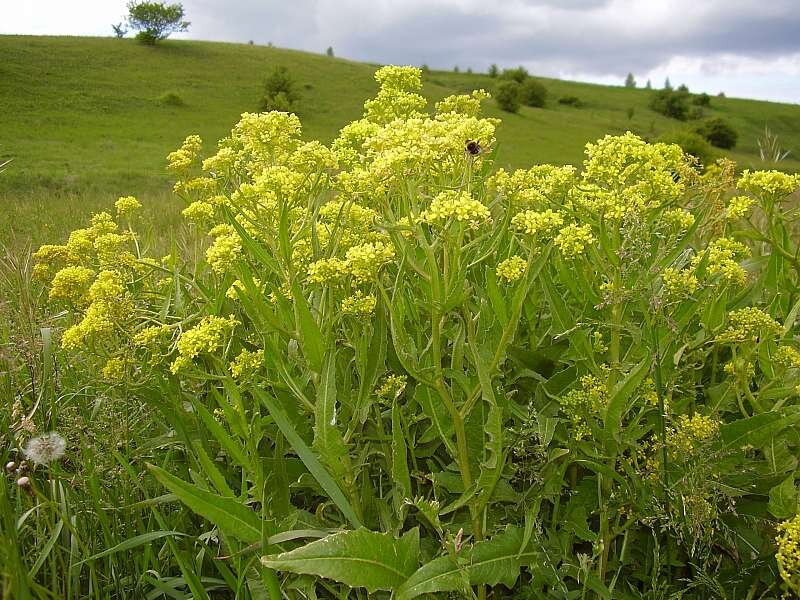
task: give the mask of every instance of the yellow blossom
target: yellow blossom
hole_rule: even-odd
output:
[[[527,261],[518,255],[514,255],[498,264],[496,271],[498,277],[504,279],[508,282],[512,282],[520,279],[523,275],[527,266]]]

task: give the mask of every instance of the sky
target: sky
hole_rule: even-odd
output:
[[[800,0],[185,0],[183,4],[191,30],[174,37],[262,44],[319,52],[331,46],[337,56],[374,63],[427,65],[433,68],[484,71],[493,63],[503,68],[522,65],[535,75],[619,85],[630,71],[642,87],[649,78],[654,87],[662,87],[667,76],[673,85],[686,84],[692,91],[800,103]],[[0,0],[0,33],[52,35],[111,35],[111,24],[120,22],[126,13],[126,0]]]

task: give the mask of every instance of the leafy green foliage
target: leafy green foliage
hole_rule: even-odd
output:
[[[714,152],[707,140],[698,133],[688,130],[675,130],[657,137],[657,141],[667,143],[676,144],[681,147],[686,154],[696,157],[702,165],[710,165],[714,159]]]
[[[495,89],[494,96],[498,106],[501,110],[514,113],[518,112],[522,102],[522,87],[517,81],[512,80],[499,83]]]
[[[287,67],[283,66],[276,66],[264,81],[264,94],[261,104],[261,109],[267,111],[274,110],[279,111],[290,112],[296,110],[296,104],[299,98],[299,94],[296,88],[296,83],[292,77]]]
[[[650,108],[656,112],[673,119],[682,120],[686,120],[689,115],[689,96],[688,92],[680,90],[674,90],[668,87],[664,89],[656,92],[652,97],[650,104]]]
[[[180,3],[169,4],[162,2],[152,2],[136,0],[132,0],[127,5],[128,11],[127,22],[131,29],[138,31],[137,39],[146,44],[153,44],[168,37],[171,33],[187,31],[190,23],[183,20],[185,15],[183,7]]]
[[[547,96],[547,89],[539,80],[532,78],[527,78],[522,84],[520,92],[522,101],[526,106],[537,107],[545,107]]]
[[[738,133],[727,121],[718,117],[716,118],[708,119],[697,128],[697,132],[701,135],[714,146],[723,149],[729,149],[734,147],[738,139]]]

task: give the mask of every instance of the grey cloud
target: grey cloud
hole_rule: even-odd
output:
[[[629,71],[646,74],[678,57],[703,60],[712,69],[715,58],[730,55],[767,61],[800,53],[800,16],[796,0],[674,0],[634,0],[445,0],[431,2],[422,0],[295,0],[288,2],[249,0],[185,0],[184,4],[193,23],[192,37],[264,43],[319,52],[331,44],[339,56],[379,63],[427,64],[435,68],[470,67],[483,71],[492,62],[504,66],[525,65],[534,72],[545,75],[579,73],[595,77],[622,77]]]

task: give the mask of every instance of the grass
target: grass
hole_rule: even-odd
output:
[[[0,79],[0,105],[4,107],[3,135],[0,139],[0,160],[13,158],[0,179],[0,241],[15,247],[57,241],[94,211],[107,206],[120,194],[136,194],[147,206],[155,226],[172,221],[180,208],[170,196],[164,157],[190,133],[200,133],[209,152],[243,112],[258,110],[263,80],[275,65],[286,65],[302,92],[298,108],[306,138],[330,142],[341,126],[360,116],[363,101],[375,92],[374,65],[296,51],[251,45],[169,40],[154,47],[112,38],[0,36],[0,51],[5,58]],[[549,91],[548,107],[541,109],[523,107],[518,114],[503,113],[490,101],[486,113],[504,120],[498,131],[498,164],[515,168],[537,163],[580,164],[585,143],[603,136],[631,130],[649,139],[686,125],[659,115],[647,108],[652,91],[543,79]],[[724,116],[740,133],[738,148],[727,154],[743,167],[765,167],[758,157],[757,139],[766,123],[792,153],[781,167],[800,171],[800,106],[749,100],[714,98],[707,116]],[[491,89],[496,81],[486,75],[432,71],[425,74],[425,92],[431,100],[481,87]],[[562,96],[577,96],[584,105],[579,109],[556,102]],[[164,101],[164,97],[179,98],[182,104]]]

